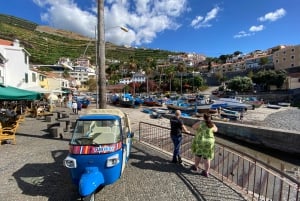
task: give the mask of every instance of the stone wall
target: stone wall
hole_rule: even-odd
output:
[[[265,127],[248,125],[244,124],[230,123],[232,122],[215,121],[219,131],[218,132],[219,134],[227,136],[253,144],[260,146],[278,150],[283,152],[300,155],[300,132],[269,128]],[[182,117],[184,124],[190,127],[199,120],[198,118]],[[174,115],[166,114],[165,113],[164,117],[169,118]]]

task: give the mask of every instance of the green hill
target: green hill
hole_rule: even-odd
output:
[[[44,26],[39,26],[38,24],[19,18],[12,16],[0,14],[0,38],[10,40],[18,39],[21,43],[31,55],[30,61],[34,64],[53,64],[57,62],[60,57],[68,57],[71,59],[77,58],[84,53],[84,52],[87,47],[86,56],[90,56],[93,65],[95,62],[95,41],[90,42],[90,39],[70,31],[60,30]],[[138,62],[144,62],[148,56],[154,59],[166,59],[169,54],[179,54],[177,53],[168,51],[137,48],[127,48],[122,46],[118,46],[111,43],[106,43],[106,59],[116,59],[122,61],[127,61],[132,57]]]

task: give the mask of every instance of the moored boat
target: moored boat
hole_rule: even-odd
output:
[[[282,107],[279,105],[271,104],[267,104],[267,106],[265,107],[272,109],[279,109]]]
[[[220,114],[220,116],[226,118],[235,120],[240,118],[240,114],[239,112],[226,109],[221,109]]]
[[[291,103],[285,102],[279,102],[278,105],[283,107],[287,107],[291,106]]]

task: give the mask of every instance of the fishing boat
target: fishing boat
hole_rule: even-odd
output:
[[[284,107],[290,107],[291,105],[291,103],[285,102],[279,102],[278,105]]]
[[[224,109],[221,109],[220,114],[221,117],[230,119],[235,120],[240,119],[240,114],[239,112],[226,109],[222,108]]]
[[[221,108],[239,112],[246,111],[249,109],[254,109],[253,105],[248,104],[241,102],[241,99],[231,98],[221,98],[219,99],[214,101],[214,103],[212,105],[212,109],[216,109]]]
[[[265,107],[272,109],[279,109],[282,107],[279,105],[271,104],[267,104],[267,106]]]
[[[127,107],[134,107],[132,108],[136,107],[135,101],[131,94],[127,93],[125,93],[121,95],[119,101],[120,106]]]
[[[253,107],[253,109],[261,107],[264,103],[264,102],[263,100],[259,100],[255,97],[247,97],[245,98],[243,103],[252,105]]]
[[[190,115],[196,113],[197,111],[197,110],[196,106],[190,104],[184,101],[180,100],[176,101],[168,102],[166,102],[166,107],[169,108],[167,109],[172,111],[179,110],[182,112],[180,113],[185,113]]]
[[[155,98],[149,97],[151,98],[145,98],[143,102],[144,105],[147,106],[161,106],[162,104]]]
[[[213,109],[212,110],[211,105],[200,105],[202,106],[197,106],[197,112],[201,114],[206,113],[214,114],[217,113],[217,108]]]

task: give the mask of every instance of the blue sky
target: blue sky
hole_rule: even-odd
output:
[[[218,57],[223,54],[230,54],[236,51],[247,53],[256,50],[264,50],[279,45],[300,45],[300,27],[299,22],[300,0],[225,0],[221,1],[211,0],[207,1],[201,0],[105,0],[105,14],[106,40],[119,45],[126,45],[141,48],[149,48],[202,54],[212,57]],[[0,0],[0,13],[11,15],[22,18],[44,25],[76,32],[94,38],[97,19],[97,9],[96,0]],[[124,32],[116,26],[123,26],[128,28],[130,32]]]

